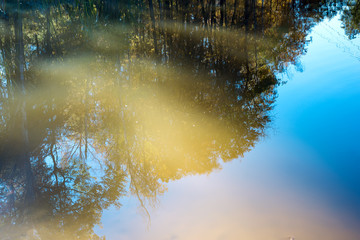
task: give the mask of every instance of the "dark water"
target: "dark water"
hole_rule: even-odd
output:
[[[163,0],[155,1],[95,1],[13,1],[0,3],[0,112],[0,239],[327,239],[360,239],[360,187],[359,112],[360,81],[359,1],[254,1],[250,0],[190,1]]]

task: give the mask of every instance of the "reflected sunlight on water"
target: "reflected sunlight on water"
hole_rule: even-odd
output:
[[[354,112],[359,103],[358,98],[360,88],[358,78],[359,74],[358,61],[335,44],[325,41],[318,33],[324,33],[329,25],[341,32],[339,17],[315,26],[311,35],[314,39],[308,48],[308,53],[301,60],[304,72],[294,72],[286,85],[280,88],[276,109],[275,132],[258,144],[255,149],[245,155],[243,162],[235,161],[224,165],[222,170],[207,176],[190,176],[169,184],[168,191],[161,200],[159,207],[151,211],[152,220],[150,229],[136,227],[144,222],[144,219],[136,215],[136,206],[130,204],[118,211],[112,209],[104,212],[103,229],[96,229],[100,233],[107,233],[110,239],[292,239],[357,239],[359,235],[358,200],[359,196],[358,163],[359,155],[357,137],[359,133],[357,126],[359,115]],[[346,127],[338,128],[337,125],[342,121],[347,123]],[[330,70],[327,62],[331,61],[336,68]],[[120,222],[124,223],[118,230],[114,226]],[[342,76],[346,76],[346,80],[338,81]],[[360,43],[357,38],[352,44]],[[335,108],[340,116],[334,115]],[[126,215],[121,215],[120,211],[125,211]],[[317,73],[317,68],[324,68]],[[126,222],[128,216],[131,222]]]
[[[357,98],[348,106],[346,97],[358,96],[357,64],[344,57],[349,55],[353,61],[357,61],[358,2],[348,5],[331,1],[280,1],[276,6],[267,1],[221,1],[181,2],[159,1],[95,1],[89,5],[86,1],[26,2],[19,0],[13,3],[3,3],[0,8],[0,78],[0,239],[271,239],[355,239],[358,235],[358,217],[348,211],[360,212],[355,203],[360,196],[356,179],[358,150],[350,143],[346,154],[332,150],[325,156],[323,151],[332,121],[349,122],[348,128],[358,129],[355,122],[331,117],[326,109],[337,108],[339,93],[335,87],[329,87],[347,74],[342,86],[344,107],[339,112],[348,114],[349,107],[358,103]],[[357,141],[350,134],[340,135],[335,126],[331,131],[339,145]],[[335,161],[334,156],[349,158],[346,164]],[[326,42],[328,32],[340,36]],[[280,135],[273,136],[269,129],[276,129]],[[331,72],[330,62],[340,73]],[[285,75],[297,68],[289,80]],[[322,63],[328,70],[318,70]],[[318,112],[327,115],[326,121]],[[242,163],[233,159],[246,159]]]

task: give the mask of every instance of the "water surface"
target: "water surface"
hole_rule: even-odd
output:
[[[211,1],[199,2],[148,1],[130,2],[82,2],[65,2],[19,2],[3,4],[1,14],[1,94],[0,163],[1,239],[167,239],[359,239],[359,144],[359,71],[360,43],[358,37],[358,2],[308,1],[238,1],[216,4]]]

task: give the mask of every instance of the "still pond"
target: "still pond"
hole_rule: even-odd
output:
[[[360,1],[334,0],[117,0],[67,0],[51,1],[1,0],[0,5],[0,240],[26,239],[47,240],[89,239],[132,240],[140,239],[161,240],[276,240],[297,239],[360,240]]]

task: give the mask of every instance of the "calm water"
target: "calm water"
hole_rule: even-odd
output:
[[[360,73],[359,2],[334,1],[195,1],[163,1],[45,2],[2,2],[0,10],[0,75],[1,79],[0,94],[0,239],[274,239],[360,239],[360,152],[359,147],[360,123]]]

